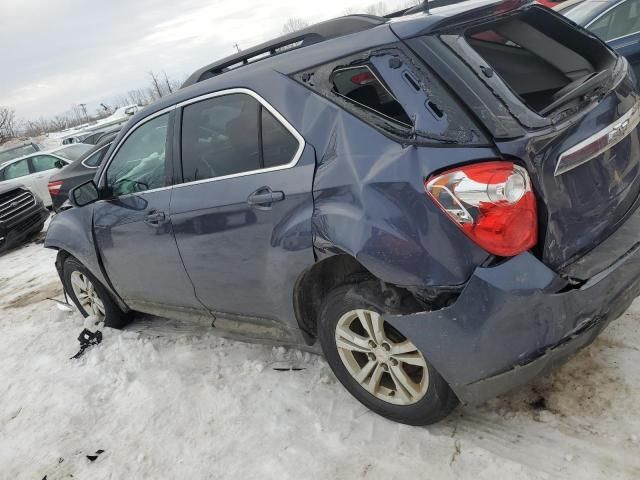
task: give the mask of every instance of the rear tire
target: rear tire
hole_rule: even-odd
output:
[[[124,312],[115,302],[107,290],[86,267],[73,257],[68,257],[65,261],[63,267],[63,278],[65,289],[72,300],[80,312],[85,318],[91,315],[95,315],[104,317],[105,326],[116,329],[120,329],[127,325],[131,319],[131,312]]]
[[[391,420],[411,425],[427,425],[437,422],[449,415],[459,402],[457,398],[446,382],[411,341],[381,319],[379,314],[386,313],[401,314],[410,312],[402,305],[391,307],[385,306],[384,295],[379,282],[371,279],[359,283],[337,287],[328,294],[321,305],[318,337],[327,361],[338,379],[355,398],[372,411]]]

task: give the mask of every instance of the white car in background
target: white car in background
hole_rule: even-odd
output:
[[[0,166],[0,185],[12,183],[26,186],[41,199],[48,208],[53,204],[48,191],[48,180],[57,171],[77,159],[93,147],[93,145],[79,144],[74,144],[46,151],[41,151],[9,161]]]

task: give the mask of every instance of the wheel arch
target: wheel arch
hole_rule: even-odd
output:
[[[352,256],[345,253],[340,253],[325,258],[315,263],[298,277],[294,289],[294,309],[298,325],[307,344],[314,345],[317,335],[318,315],[320,304],[329,291],[338,286],[350,281],[354,282],[366,277],[373,278],[372,274],[357,260]]]

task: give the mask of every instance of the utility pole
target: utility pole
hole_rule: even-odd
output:
[[[82,110],[86,121],[88,122],[89,120],[86,107],[86,104],[82,103],[83,104],[79,104]]]
[[[236,48],[237,52],[241,52],[241,48],[240,48],[238,43],[236,43],[232,46],[235,48]]]

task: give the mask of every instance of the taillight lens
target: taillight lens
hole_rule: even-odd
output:
[[[50,195],[54,196],[58,195],[63,184],[63,181],[52,181],[48,183],[48,190],[50,194]]]
[[[482,248],[495,255],[506,257],[515,256],[532,248],[537,243],[537,219],[536,202],[526,170],[510,162],[492,161],[467,166],[448,171],[428,179],[425,183],[425,190],[433,199],[460,227],[468,236]]]

